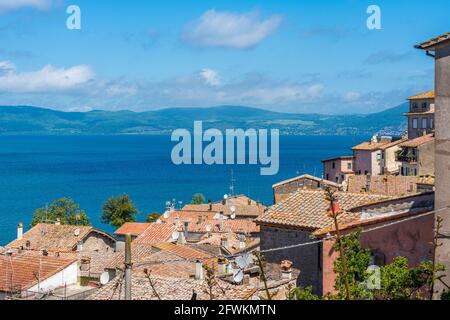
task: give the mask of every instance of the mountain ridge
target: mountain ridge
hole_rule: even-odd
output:
[[[403,115],[407,110],[408,104],[403,104],[396,107],[372,114],[354,114],[340,115],[284,113],[251,107],[239,106],[221,106],[205,108],[169,108],[150,111],[138,112],[127,110],[112,111],[96,110],[85,112],[65,112],[43,107],[25,106],[0,106],[0,135],[97,135],[120,134],[168,134],[176,128],[192,128],[194,120],[203,120],[205,129],[211,128],[224,129],[240,128],[244,129],[255,128],[280,129],[281,134],[290,135],[366,135],[381,133],[400,135],[406,128],[406,122]]]

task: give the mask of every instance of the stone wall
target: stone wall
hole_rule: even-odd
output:
[[[111,252],[115,250],[115,242],[110,239],[109,238],[97,233],[91,232],[85,240],[84,239],[83,246],[83,251],[87,251],[106,252]]]
[[[321,294],[322,284],[321,273],[322,275],[321,264],[322,258],[320,245],[311,245],[303,247],[266,253],[264,255],[268,263],[279,264],[284,260],[289,260],[293,262],[293,268],[301,272],[297,280],[297,285],[303,287],[312,286],[315,293]],[[265,226],[261,226],[261,250],[281,247],[314,241],[310,237],[311,233],[304,231],[282,229]]]
[[[348,188],[348,192],[355,193],[367,192],[375,194],[386,195],[404,195],[413,194],[417,192],[417,177],[397,176],[370,176],[360,175],[358,176],[353,176],[349,177]]]

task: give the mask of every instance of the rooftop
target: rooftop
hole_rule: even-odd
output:
[[[291,195],[290,197],[280,203],[269,208],[268,212],[256,220],[257,224],[268,225],[276,225],[309,230],[315,230],[330,227],[334,221],[326,214],[329,208],[329,204],[325,196],[325,192],[321,190],[314,191],[300,190]],[[335,194],[341,207],[345,213],[339,216],[343,223],[357,219],[360,214],[350,212],[351,209],[362,205],[378,202],[391,198],[387,196],[359,193],[335,192]]]
[[[408,98],[408,100],[415,100],[430,99],[434,99],[435,97],[435,92],[436,91],[433,90],[429,91],[419,94],[413,96]]]
[[[66,259],[51,257],[39,256],[17,255],[10,256],[4,255],[0,255],[0,291],[7,292],[12,292],[26,290],[30,289],[38,283],[37,275],[39,275],[39,280],[41,281],[45,280],[63,270],[77,261],[73,259]]]
[[[132,236],[138,236],[144,233],[149,226],[150,228],[151,223],[143,223],[127,222],[114,232],[116,235],[120,235],[123,236],[127,234],[129,234]]]
[[[416,49],[430,50],[434,50],[436,46],[448,42],[450,39],[450,32],[439,36],[426,41],[414,47],[418,48]]]
[[[40,250],[46,249],[52,251],[72,251],[76,248],[77,244],[91,233],[94,232],[109,238],[113,241],[116,241],[112,236],[96,229],[90,226],[74,226],[68,225],[46,224],[41,223],[37,225],[24,234],[22,240],[16,239],[7,245],[8,248],[19,247],[23,247],[27,249]]]
[[[151,224],[145,224],[148,225],[144,232],[139,235],[135,240],[135,242],[140,243],[158,243],[170,241],[173,232],[177,230],[174,224],[152,223]]]
[[[342,186],[338,184],[331,181],[324,180],[324,179],[313,176],[311,175],[305,174],[294,178],[293,178],[280,182],[272,186],[272,188],[276,188],[295,181],[305,179],[312,180],[321,183],[325,185],[331,186],[336,188],[340,188]]]
[[[337,157],[331,158],[323,160],[321,161],[323,162],[327,162],[341,160],[353,160],[354,157],[352,156],[341,156]]]
[[[434,134],[429,134],[410,140],[408,140],[400,145],[400,147],[409,148],[416,148],[420,146],[431,142],[434,141]]]
[[[368,141],[369,142],[366,141],[352,148],[352,150],[359,151],[373,151],[380,150],[387,145],[393,142],[391,141],[378,142]]]

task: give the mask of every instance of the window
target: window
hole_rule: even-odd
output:
[[[347,165],[347,169],[350,170],[352,170],[352,163],[348,163]]]
[[[428,125],[428,121],[426,120],[429,120],[425,117],[423,118],[422,119],[422,129],[427,129]]]
[[[332,169],[336,169],[336,163],[334,162],[332,162]]]
[[[326,174],[326,180],[329,181],[329,174]]]
[[[430,129],[434,129],[434,117],[430,117]]]
[[[369,175],[369,171],[366,170],[365,173],[365,175]]]
[[[427,102],[423,102],[425,103],[422,103],[422,107],[423,109],[427,109],[428,105]]]
[[[418,120],[419,119],[415,118],[413,119],[412,120],[412,125],[413,129],[418,129]]]
[[[417,109],[418,108],[418,104],[417,103],[413,103],[413,109]]]
[[[401,167],[401,176],[405,176],[405,172],[404,167]]]

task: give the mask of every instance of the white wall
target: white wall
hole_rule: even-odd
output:
[[[40,286],[36,285],[27,290],[29,291],[38,293],[39,292],[46,292],[50,289],[54,290],[53,289],[76,284],[77,283],[79,274],[78,273],[79,269],[76,261],[63,270],[45,280],[41,281]]]

